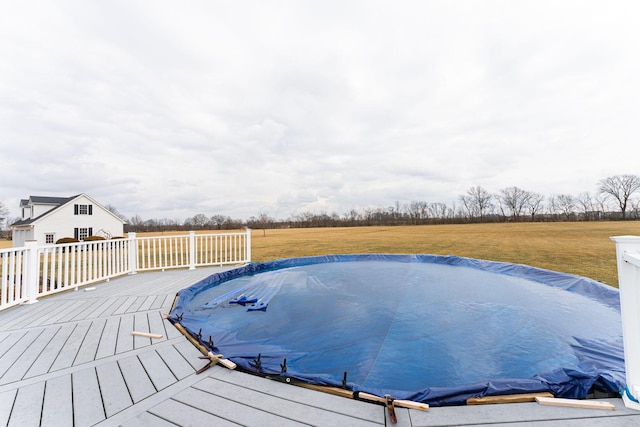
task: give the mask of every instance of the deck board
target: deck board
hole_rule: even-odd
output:
[[[41,415],[41,402],[43,402],[45,383],[37,383],[19,389],[15,399],[11,416],[8,426],[20,426],[18,427],[38,425],[40,423]],[[40,403],[40,405],[33,405],[34,401]]]
[[[134,404],[133,403],[128,388],[118,364],[114,362],[101,365],[96,367],[97,375],[103,401],[106,416],[109,417]]]
[[[164,361],[157,352],[149,352],[141,353],[138,357],[143,366],[144,369],[154,386],[156,390],[161,390],[171,385],[177,381],[176,377],[172,372]]]
[[[138,402],[152,395],[157,391],[147,374],[142,364],[137,356],[121,359],[118,363],[133,402]]]
[[[95,367],[74,372],[72,376],[72,391],[74,424],[81,426],[89,426],[98,423],[106,418],[101,394]]]
[[[72,400],[68,397],[72,395],[72,385],[71,374],[50,379],[46,382],[45,393],[42,411],[41,426],[69,426],[73,425],[73,409]]]
[[[221,425],[278,426],[301,425],[391,425],[383,406],[347,399],[214,366],[197,376],[194,371],[206,365],[199,351],[162,316],[169,311],[178,290],[195,283],[225,267],[128,275],[97,284],[92,292],[71,291],[49,296],[32,305],[22,305],[0,312],[0,424],[24,427],[69,425],[130,426]],[[397,409],[398,427],[481,425],[588,426],[640,425],[640,413],[625,408],[619,399],[608,399],[617,406],[616,411],[600,411],[540,406],[534,403],[445,408],[432,408],[429,412]],[[160,334],[163,338],[132,337],[133,330]]]

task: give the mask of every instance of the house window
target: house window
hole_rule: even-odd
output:
[[[80,204],[75,204],[74,207],[74,215],[92,215],[92,205]]]
[[[87,228],[74,228],[74,238],[81,241],[85,240],[87,237],[92,235],[93,233],[93,229],[94,228],[91,227]]]
[[[79,228],[78,231],[78,240],[82,241],[86,239],[88,236],[88,228]]]
[[[55,237],[54,233],[46,233],[45,236],[45,243],[48,244],[53,244],[55,239]]]

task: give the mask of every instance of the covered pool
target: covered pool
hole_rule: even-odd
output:
[[[549,391],[557,397],[584,398],[594,389],[615,394],[625,387],[624,362],[618,290],[587,278],[525,266],[450,256],[365,254],[296,258],[249,265],[212,276],[179,292],[169,320],[179,323],[199,341],[247,371],[277,379],[346,388],[350,390],[438,405],[464,404],[468,397]]]

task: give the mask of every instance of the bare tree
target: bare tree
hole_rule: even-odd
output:
[[[468,213],[471,218],[479,218],[481,222],[482,222],[486,214],[490,213],[493,208],[492,200],[493,196],[481,186],[477,186],[475,187],[471,187],[467,190],[466,195],[459,196],[459,198],[462,203],[464,208]]]
[[[626,174],[624,175],[616,175],[602,179],[599,183],[599,193],[613,197],[617,202],[621,212],[623,220],[626,219],[626,211],[629,200],[634,193],[640,189],[640,176]]]
[[[577,203],[582,209],[585,220],[593,219],[594,203],[592,198],[589,192],[583,192],[578,195],[575,199]]]
[[[544,197],[541,193],[531,192],[528,200],[527,201],[527,209],[530,216],[532,223],[535,219],[535,215],[541,210],[543,206],[542,204],[544,200]]]
[[[556,195],[554,200],[555,208],[564,215],[566,219],[570,219],[570,218],[575,212],[576,204],[575,199],[572,195],[564,194]]]
[[[506,187],[508,188],[501,189],[499,194],[496,197],[503,210],[503,215],[507,216],[504,211],[505,208],[508,214],[515,220],[519,219],[527,205],[528,201],[531,196],[531,193],[517,187]]]

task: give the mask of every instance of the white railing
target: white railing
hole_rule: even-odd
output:
[[[640,410],[640,283],[640,237],[634,236],[619,236],[610,238],[616,243],[618,278],[619,286],[625,366],[626,378],[626,388],[622,392],[623,401],[628,408]]]
[[[173,268],[187,268],[192,269],[203,266],[239,264],[251,262],[251,230],[247,229],[245,233],[199,234],[191,232],[187,235],[152,237],[136,237],[136,233],[129,233],[127,238],[41,246],[34,241],[27,241],[24,247],[0,250],[0,310],[22,303],[35,303],[39,297],[71,289],[76,290],[80,287],[126,274],[134,274],[140,271],[162,270]]]

